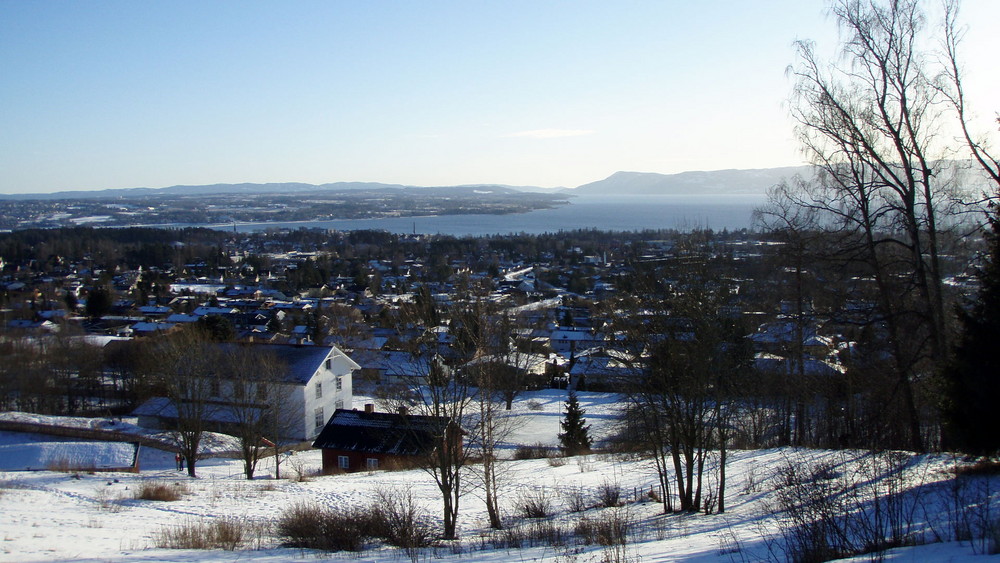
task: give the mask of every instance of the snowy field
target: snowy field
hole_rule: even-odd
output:
[[[145,447],[140,452],[141,474],[0,470],[0,561],[154,562],[159,561],[411,561],[411,555],[395,547],[376,546],[362,553],[329,553],[282,547],[271,525],[287,508],[305,502],[336,509],[371,505],[377,491],[410,492],[436,523],[441,501],[432,479],[421,470],[317,476],[322,462],[319,451],[297,452],[281,465],[282,479],[273,479],[273,462],[264,461],[254,482],[243,480],[241,460],[221,457],[200,461],[196,480],[176,471],[173,454]],[[599,518],[611,511],[630,524],[629,541],[624,550],[584,544],[571,537],[560,545],[498,550],[490,545],[484,504],[474,488],[462,498],[459,525],[461,539],[412,554],[419,561],[555,561],[564,562],[637,561],[783,561],[779,538],[780,526],[775,510],[779,468],[827,461],[838,472],[850,472],[862,454],[786,449],[731,452],[728,477],[727,510],[724,514],[662,514],[662,505],[650,501],[646,493],[658,483],[650,460],[599,453],[556,461],[546,460],[503,461],[502,503],[512,524],[523,523],[516,508],[518,498],[541,495],[553,504],[548,521],[570,530],[582,518]],[[916,529],[927,529],[926,537],[947,536],[935,520],[946,508],[954,459],[945,455],[913,456],[906,465],[906,485],[928,491],[910,516]],[[222,518],[236,519],[255,531],[252,541],[237,551],[164,549],[156,546],[161,533],[173,528]],[[565,392],[545,391],[520,397],[514,412],[524,422],[511,443],[555,445]],[[951,542],[900,548],[885,555],[889,561],[1000,561],[1000,556],[982,555],[983,545]],[[9,468],[15,456],[74,447],[60,440],[0,432],[0,454]],[[606,436],[614,418],[614,395],[580,393],[580,399],[595,438]],[[574,499],[592,499],[606,486],[620,488],[627,502],[621,508],[594,508],[573,512]],[[182,490],[181,499],[171,502],[138,500],[133,495],[147,481]],[[986,495],[995,502],[1000,481],[994,479]]]

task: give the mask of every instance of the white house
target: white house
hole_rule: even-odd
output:
[[[273,356],[283,367],[279,392],[286,435],[280,438],[287,440],[311,440],[317,436],[336,409],[352,409],[353,372],[361,367],[335,346],[306,346],[258,344],[262,349]],[[250,393],[239,390],[245,382],[220,374],[210,391],[212,408],[206,410],[209,428],[224,432],[236,422],[235,410],[250,407],[271,408],[271,405],[247,402],[261,400]],[[132,413],[139,418],[139,426],[167,429],[172,427],[177,417],[177,409],[169,398],[155,397],[146,402]],[[221,344],[220,346],[237,346],[232,344]]]

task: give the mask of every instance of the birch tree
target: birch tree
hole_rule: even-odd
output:
[[[937,85],[931,50],[932,38],[921,0],[834,0],[830,10],[842,32],[841,57],[831,64],[818,54],[813,42],[797,42],[798,62],[788,70],[796,82],[791,106],[803,152],[816,166],[816,176],[780,193],[792,206],[820,213],[822,229],[837,237],[835,260],[857,277],[872,280],[871,297],[878,309],[869,321],[877,327],[887,357],[891,358],[901,416],[903,445],[919,451],[925,448],[916,381],[934,370],[948,349],[950,316],[941,257],[955,221],[955,187],[944,159],[954,153],[940,132],[947,123],[945,96]]]

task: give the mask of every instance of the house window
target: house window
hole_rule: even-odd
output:
[[[344,404],[343,400],[337,400],[335,403],[335,408],[338,409],[343,409],[344,405]]]
[[[327,358],[325,362],[325,366],[327,370],[332,370],[332,359],[328,358]]]
[[[338,468],[346,470],[350,468],[350,461],[348,456],[338,456]]]
[[[265,402],[267,399],[267,386],[263,384],[258,384],[256,387],[256,397],[258,402]]]
[[[336,390],[341,392],[342,388],[342,377],[337,376],[339,377],[336,377]]]
[[[315,386],[315,398],[320,399],[318,398],[322,398],[322,382],[317,382]]]
[[[316,408],[314,413],[315,417],[315,426],[318,430],[324,426],[324,416],[323,407]]]
[[[220,382],[216,379],[210,379],[210,395],[213,397],[220,397],[221,395]]]
[[[367,458],[366,461],[366,465],[368,470],[374,470],[378,469],[378,459],[376,458]]]

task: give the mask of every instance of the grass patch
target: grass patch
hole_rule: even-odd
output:
[[[92,474],[96,472],[96,466],[84,463],[75,463],[65,458],[60,458],[49,461],[46,465],[46,470],[57,472],[70,473],[75,473],[82,472]]]
[[[152,481],[144,481],[135,494],[135,498],[139,500],[144,500],[170,502],[180,500],[183,495],[188,492],[186,487],[180,483],[167,483]]]
[[[244,545],[248,538],[252,535],[246,522],[231,518],[222,518],[209,520],[189,520],[174,526],[166,526],[154,535],[154,542],[157,548],[176,549],[221,549],[229,551],[233,551]]]

